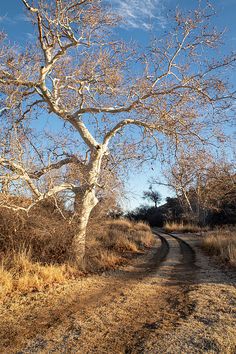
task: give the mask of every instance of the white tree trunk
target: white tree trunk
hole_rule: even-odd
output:
[[[193,209],[189,199],[185,190],[186,189],[182,189],[183,194],[190,212],[193,213]]]
[[[79,268],[86,269],[86,236],[87,226],[89,221],[90,215],[92,211],[97,204],[98,200],[96,196],[96,188],[100,174],[101,166],[102,159],[106,150],[106,146],[101,146],[98,150],[91,154],[91,158],[89,166],[89,171],[86,183],[81,186],[81,195],[79,195],[79,201],[78,206],[75,200],[75,208],[77,208],[79,213],[78,222],[78,226],[77,231],[73,239],[72,246],[72,252],[74,260],[76,264]]]
[[[78,267],[85,270],[86,266],[86,261],[85,257],[86,253],[86,235],[87,227],[90,215],[93,209],[98,202],[98,200],[95,195],[94,187],[92,190],[89,189],[85,191],[81,204],[79,206],[80,210],[79,211],[78,225],[76,234],[74,236],[72,244],[72,249],[73,259]]]

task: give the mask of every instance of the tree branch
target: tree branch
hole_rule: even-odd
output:
[[[74,155],[60,161],[53,163],[37,171],[28,173],[31,178],[34,179],[39,179],[40,177],[53,170],[59,169],[62,167],[71,163],[79,164],[81,165],[85,165]]]

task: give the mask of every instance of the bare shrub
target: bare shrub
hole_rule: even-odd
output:
[[[45,264],[62,263],[68,261],[70,256],[69,251],[69,246],[75,226],[74,224],[69,224],[68,220],[64,219],[56,208],[52,201],[48,200],[34,207],[28,215],[24,212],[19,211],[17,212],[3,208],[0,209],[0,251],[5,253],[11,251],[17,252],[24,248],[31,250],[31,258],[35,261],[41,262]]]
[[[39,204],[30,211],[29,215],[21,211],[14,212],[4,207],[0,208],[0,263],[1,261],[0,276],[1,285],[0,294],[0,299],[11,293],[18,292],[26,292],[42,290],[51,285],[57,283],[62,283],[80,274],[69,261],[70,261],[69,245],[71,241],[72,234],[72,230],[75,226],[62,217],[52,200],[47,200]],[[13,203],[18,204],[25,201],[22,197],[20,201],[16,196]]]

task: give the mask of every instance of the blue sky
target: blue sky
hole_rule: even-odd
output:
[[[140,42],[146,42],[150,36],[150,33],[157,32],[161,29],[165,29],[168,30],[168,17],[169,11],[174,11],[176,7],[185,10],[196,8],[199,1],[195,0],[144,0],[106,0],[115,10],[118,13],[124,18],[125,22],[120,30],[120,34],[127,38],[132,38]],[[31,35],[31,30],[21,2],[21,0],[9,0],[11,1],[0,0],[0,28],[5,29],[11,38],[17,42],[30,39]],[[218,13],[215,18],[215,23],[219,29],[227,28],[226,39],[228,48],[235,48],[236,34],[235,16],[236,10],[236,0],[217,0],[211,2]]]
[[[144,46],[148,44],[150,37],[154,34],[158,35],[159,32],[168,31],[168,20],[170,11],[174,11],[177,6],[181,9],[186,10],[197,7],[199,1],[195,0],[105,0],[114,8],[116,12],[122,15],[124,19],[124,23],[118,30],[119,35],[128,40],[132,39]],[[23,6],[20,0],[10,0],[8,1],[0,0],[0,30],[7,32],[9,37],[13,42],[22,44],[32,40],[32,35],[31,26],[27,19]],[[235,22],[236,4],[236,0],[216,0],[211,2],[217,12],[215,19],[214,19],[216,27],[221,30],[226,29],[223,51],[228,51],[235,50],[236,46],[236,26]],[[143,190],[148,189],[148,179],[156,174],[148,165],[140,171],[133,171],[130,175],[129,181],[127,183],[127,190],[130,190],[126,204],[126,208],[133,208],[143,203],[142,196]],[[158,188],[164,198],[171,193],[167,188],[162,187]],[[236,82],[236,73],[232,73],[231,80],[234,85]],[[153,168],[159,170],[154,163]]]

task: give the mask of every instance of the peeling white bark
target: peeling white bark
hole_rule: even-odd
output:
[[[96,150],[91,154],[91,158],[89,166],[90,168],[88,175],[88,179],[86,183],[80,187],[80,201],[77,207],[75,202],[75,207],[79,208],[78,228],[76,233],[73,239],[72,246],[72,250],[73,254],[72,256],[79,268],[86,269],[86,258],[85,260],[86,252],[86,232],[91,212],[97,204],[98,200],[96,196],[96,188],[98,184],[99,177],[101,168],[102,159],[106,152],[106,146],[98,146]]]
[[[89,219],[91,213],[94,207],[97,205],[98,201],[95,194],[95,188],[91,189],[93,190],[86,190],[82,198],[82,202],[80,205],[80,213],[77,232],[74,236],[72,244],[72,259],[75,261],[79,268],[85,269],[86,267],[86,261],[85,257],[86,253],[86,232]]]

